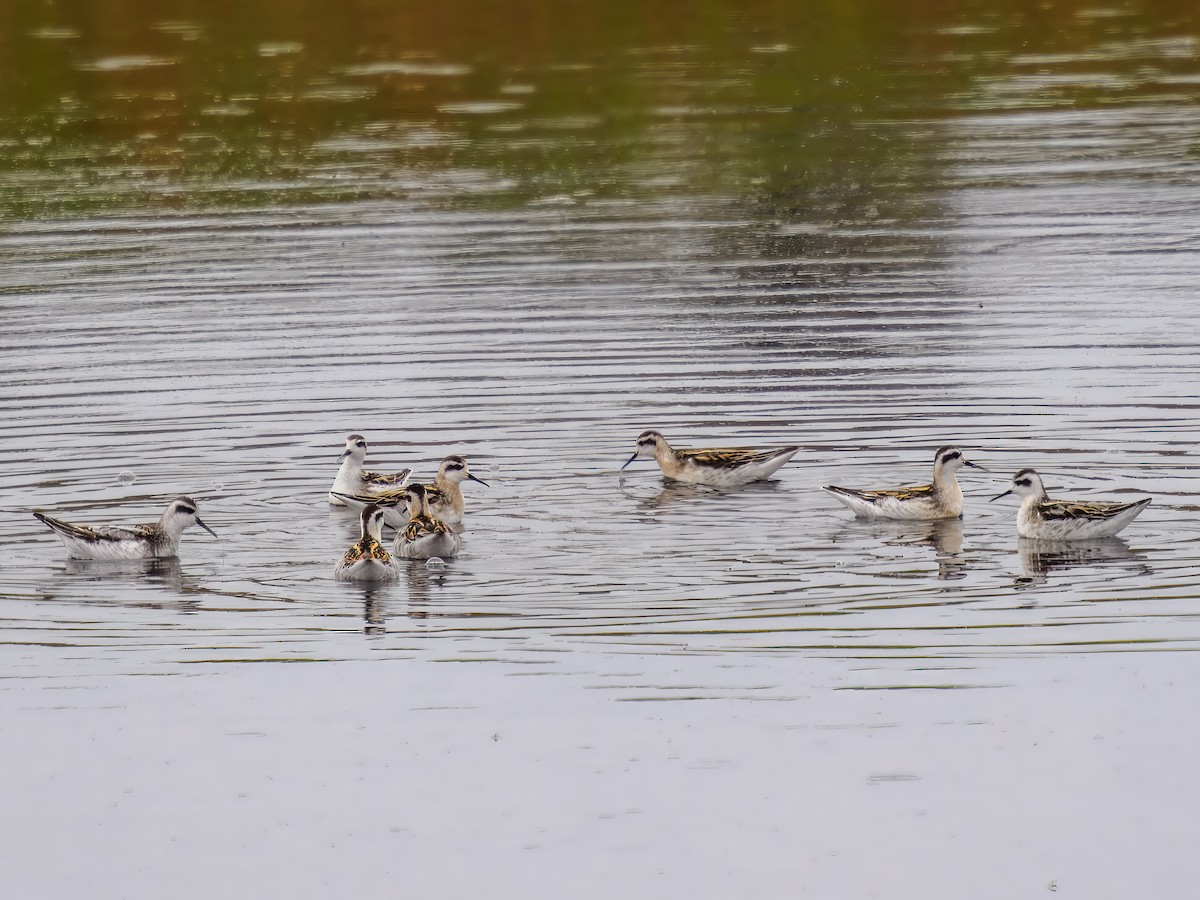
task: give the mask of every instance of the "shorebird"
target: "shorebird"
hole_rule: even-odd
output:
[[[346,438],[346,448],[339,458],[341,465],[329,493],[329,502],[334,505],[345,505],[339,494],[346,494],[354,496],[364,495],[368,496],[384,491],[402,487],[407,483],[411,470],[406,468],[392,474],[382,474],[364,471],[363,467],[367,452],[367,443],[362,435],[352,434]]]
[[[378,506],[368,505],[361,510],[360,538],[336,563],[334,573],[337,580],[380,581],[395,579],[399,573],[399,564],[381,543],[381,529],[384,513]]]
[[[454,527],[462,523],[465,508],[464,497],[460,486],[463,481],[470,480],[488,486],[486,482],[474,476],[470,471],[466,460],[460,456],[454,455],[443,458],[433,484],[423,484],[426,494],[426,504],[432,516]],[[384,491],[374,496],[364,495],[355,496],[341,493],[335,493],[348,507],[359,508],[373,502],[385,510],[384,523],[400,530],[406,526],[410,518],[407,513],[404,488]]]
[[[38,512],[32,514],[56,532],[63,541],[69,557],[74,559],[123,560],[173,557],[177,555],[182,532],[193,525],[197,525],[216,537],[215,533],[198,518],[196,502],[189,497],[180,496],[171,502],[156,523],[128,527],[112,526],[93,527],[69,523]]]
[[[821,488],[854,512],[856,517],[864,519],[881,518],[897,520],[930,520],[959,517],[963,509],[963,495],[955,474],[958,468],[964,465],[982,470],[982,467],[966,460],[961,450],[953,446],[944,446],[935,453],[933,480],[931,484],[893,489],[864,490],[827,485]]]
[[[429,514],[426,504],[426,490],[423,485],[416,484],[407,486],[406,498],[410,519],[406,527],[395,536],[394,552],[401,557],[409,559],[449,558],[457,555],[461,547],[461,538],[448,525]]]
[[[677,481],[701,484],[724,488],[737,486],[769,477],[798,452],[799,447],[793,446],[764,450],[736,448],[720,449],[673,449],[659,432],[650,430],[642,433],[637,439],[635,453],[621,468],[622,470],[638,459],[654,458],[665,475]]]
[[[1011,488],[991,499],[996,500],[1013,493],[1023,498],[1017,517],[1017,530],[1021,537],[1049,540],[1086,540],[1116,535],[1153,501],[1151,497],[1128,503],[1089,501],[1053,500],[1048,497],[1040,476],[1033,469],[1022,469],[1014,475]]]

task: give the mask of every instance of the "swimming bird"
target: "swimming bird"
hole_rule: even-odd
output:
[[[430,515],[454,527],[462,523],[465,506],[463,494],[460,486],[463,481],[470,480],[488,486],[486,482],[474,476],[470,471],[466,460],[462,456],[452,455],[442,460],[433,484],[424,484],[427,505]],[[398,529],[404,528],[409,520],[405,501],[406,489],[401,488],[381,492],[373,496],[335,493],[348,507],[361,508],[372,501],[385,510],[384,523]]]
[[[621,467],[621,471],[636,460],[654,458],[666,476],[677,481],[728,488],[768,478],[799,451],[799,447],[792,446],[763,451],[743,448],[715,449],[673,449],[659,432],[648,429],[637,438],[635,454]]]
[[[1014,475],[1010,489],[992,498],[993,501],[1013,493],[1023,498],[1017,517],[1017,530],[1021,537],[1048,540],[1086,540],[1113,536],[1123,529],[1153,501],[1151,497],[1128,503],[1085,501],[1053,500],[1048,497],[1040,476],[1033,469],[1022,469]]]
[[[381,530],[384,512],[377,506],[369,504],[361,510],[360,538],[336,563],[334,573],[337,580],[380,581],[395,579],[399,573],[399,564],[381,543]]]
[[[963,495],[955,474],[958,468],[964,465],[985,471],[982,467],[966,460],[961,450],[953,446],[944,446],[936,451],[932,484],[894,489],[880,489],[864,490],[827,485],[821,488],[854,512],[855,516],[862,519],[880,518],[898,520],[932,520],[959,517],[963,509]]]
[[[406,487],[406,501],[410,516],[407,526],[395,536],[394,552],[401,557],[411,559],[448,558],[457,555],[461,547],[461,538],[445,523],[435,518],[429,513],[426,502],[427,492],[424,485],[414,484]]]
[[[346,438],[346,448],[339,458],[341,465],[329,493],[329,502],[334,505],[345,505],[343,500],[337,494],[362,495],[372,495],[382,491],[403,487],[407,482],[412,470],[406,468],[392,474],[380,474],[363,470],[367,449],[367,443],[362,435],[352,434]]]
[[[156,523],[128,527],[110,526],[91,527],[65,522],[36,511],[34,516],[56,532],[63,541],[69,557],[75,559],[110,560],[124,560],[173,557],[177,555],[182,532],[196,524],[215,537],[215,533],[198,518],[196,502],[187,496],[180,496],[171,502]]]

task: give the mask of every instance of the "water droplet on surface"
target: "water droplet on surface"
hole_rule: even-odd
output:
[[[425,563],[427,570],[438,571],[444,569],[447,564],[441,558],[435,557],[431,557]]]
[[[125,485],[131,485],[136,482],[137,478],[136,474],[133,471],[125,470],[120,472],[117,478],[118,483]]]

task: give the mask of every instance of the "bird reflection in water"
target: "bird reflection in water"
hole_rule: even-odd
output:
[[[381,635],[386,633],[384,602],[385,591],[374,585],[363,587],[363,633],[367,635]]]
[[[381,635],[386,633],[387,600],[395,582],[335,582],[339,587],[362,597],[363,634],[368,635]]]
[[[65,562],[65,572],[74,580],[85,580],[97,582],[125,582],[142,587],[148,584],[160,587],[164,590],[185,596],[175,606],[188,612],[200,608],[197,597],[203,592],[196,578],[184,575],[179,557],[124,560],[101,560],[68,558]]]
[[[409,618],[422,619],[430,617],[428,608],[433,592],[442,590],[446,585],[448,576],[451,570],[450,566],[444,563],[439,564],[426,562],[413,561],[408,565],[407,582],[409,596],[408,607]]]
[[[735,495],[739,497],[756,494],[761,495],[761,502],[767,502],[770,496],[787,492],[779,481],[760,481],[730,488],[723,488],[691,483],[679,482],[672,479],[663,478],[661,491],[649,498],[643,493],[627,489],[624,478],[619,481],[619,487],[624,495],[637,501],[638,508],[649,510],[659,510],[701,499]]]
[[[852,522],[842,529],[834,539],[836,543],[843,536],[860,537],[866,533],[873,536],[890,546],[927,546],[933,550],[938,567],[937,579],[945,581],[958,580],[967,577],[967,559],[963,556],[964,534],[962,518],[951,518],[938,520],[906,522],[902,521],[890,521]]]
[[[1114,565],[1138,575],[1148,575],[1153,573],[1144,555],[1132,550],[1123,538],[1110,537],[1086,541],[1055,541],[1026,538],[1018,538],[1018,552],[1022,574],[1015,579],[1016,588],[1024,588],[1047,583],[1051,572],[1082,566],[1101,566]]]
[[[425,619],[437,614],[430,612],[428,608],[434,593],[445,587],[451,566],[436,562],[431,566],[425,561],[413,561],[408,563],[406,572],[402,570],[401,580],[406,582],[408,590],[407,616],[414,619]],[[385,583],[368,583],[346,584],[346,588],[361,591],[363,615],[363,634],[375,636],[386,634],[387,600],[395,595],[395,582]]]

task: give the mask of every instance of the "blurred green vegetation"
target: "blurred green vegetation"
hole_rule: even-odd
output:
[[[1133,0],[1119,3],[917,0],[617,0],[601,3],[560,0],[410,2],[406,0],[18,0],[0,7],[0,216],[22,219],[121,210],[188,209],[402,197],[419,204],[511,207],[534,203],[586,204],[602,212],[613,204],[693,203],[702,215],[734,212],[757,219],[862,221],[926,216],[944,163],[940,122],[978,107],[980,85],[1004,76],[1015,57],[1040,57],[1055,72],[1090,66],[1118,73],[1147,65],[1141,54],[1120,52],[1140,41],[1181,41],[1179,53],[1155,56],[1162,68],[1196,73],[1197,4],[1180,0]],[[1050,91],[1037,102],[1077,107],[1140,101],[1139,83]]]

